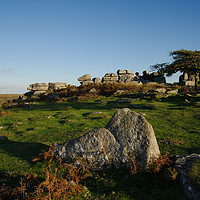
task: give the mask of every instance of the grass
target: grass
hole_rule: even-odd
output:
[[[191,165],[188,170],[189,170],[189,178],[190,178],[197,189],[199,192],[200,188],[200,161],[198,158],[197,160],[190,164]]]
[[[33,163],[32,158],[38,155],[43,149],[47,150],[52,143],[62,143],[66,141],[80,136],[95,128],[104,127],[117,109],[127,107],[132,110],[143,114],[153,127],[162,154],[169,152],[170,155],[195,153],[200,154],[200,126],[200,106],[199,108],[200,97],[179,95],[180,96],[171,96],[167,98],[155,99],[148,95],[131,94],[118,97],[114,96],[106,97],[101,96],[97,99],[88,101],[68,102],[58,102],[54,103],[48,102],[37,102],[31,107],[4,109],[2,107],[1,112],[10,114],[0,115],[0,136],[8,136],[9,141],[1,141],[0,146],[0,176],[6,176],[10,185],[16,185],[20,177],[24,174],[37,174],[41,179],[45,178],[42,170],[47,164],[45,161]],[[89,199],[184,199],[183,194],[181,190],[175,181],[170,180],[144,172],[139,173],[135,175],[130,175],[129,170],[113,169],[92,173],[92,176],[86,179],[82,184],[87,186],[90,193]],[[117,102],[118,98],[134,100],[126,103]],[[103,103],[97,103],[97,100],[102,100]]]

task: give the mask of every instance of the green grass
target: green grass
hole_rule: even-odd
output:
[[[134,111],[141,113],[152,125],[154,129],[161,153],[164,154],[168,152],[172,155],[181,154],[188,154],[195,153],[200,154],[200,106],[199,108],[200,97],[173,96],[161,99],[154,99],[147,95],[132,95],[117,97],[100,97],[100,99],[106,102],[98,104],[95,100],[72,103],[73,102],[59,102],[55,103],[43,102],[36,102],[32,107],[22,108],[15,108],[9,109],[10,114],[5,116],[0,116],[0,135],[5,136],[9,134],[9,141],[0,142],[0,174],[6,172],[10,175],[10,183],[14,177],[19,177],[25,173],[34,173],[41,174],[46,162],[40,162],[36,164],[31,161],[33,157],[37,156],[43,149],[47,149],[52,143],[62,143],[66,141],[80,136],[95,128],[104,127],[117,109],[127,107]],[[88,187],[91,194],[90,199],[171,199],[175,195],[177,199],[184,199],[183,195],[177,183],[155,178],[148,174],[141,174],[129,177],[127,170],[110,170],[103,173],[95,173],[91,180],[86,180],[84,184]],[[116,100],[120,98],[125,99],[132,99],[132,102],[124,103],[117,103]],[[1,109],[4,112],[9,111]]]
[[[198,190],[200,190],[200,160],[198,159],[191,164],[189,165],[192,165],[188,168],[189,172],[188,174],[190,179],[191,179],[193,183],[197,189]]]

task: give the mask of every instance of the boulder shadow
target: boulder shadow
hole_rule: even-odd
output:
[[[9,141],[7,141],[0,143],[0,150],[7,152],[10,155],[8,156],[17,157],[28,162],[28,163],[32,163],[32,159],[37,156],[43,151],[41,150],[48,150],[49,146],[41,143],[18,142],[7,140]]]

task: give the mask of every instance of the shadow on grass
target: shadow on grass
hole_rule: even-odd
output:
[[[183,200],[184,198],[183,194],[181,190],[175,181],[170,181],[163,177],[158,176],[158,177],[154,176],[149,173],[145,172],[134,174],[136,175],[131,175],[128,169],[110,169],[103,172],[98,172],[96,177],[94,176],[87,179],[86,184],[89,189],[97,198],[101,199],[102,196],[107,197],[104,199],[136,199],[140,200],[149,199],[161,199],[163,200],[174,199],[175,196],[177,200]]]
[[[27,162],[32,163],[32,159],[40,154],[42,150],[48,150],[49,146],[48,146],[44,144],[38,143],[33,143],[21,142],[9,141],[9,140],[2,143],[0,143],[0,149],[3,151],[7,152],[9,155],[10,156],[17,157],[27,161]]]

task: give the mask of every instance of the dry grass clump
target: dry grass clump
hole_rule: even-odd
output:
[[[149,172],[154,175],[162,175],[159,177],[165,177],[171,180],[175,181],[178,174],[178,173],[175,168],[174,163],[168,153],[164,155],[160,155],[160,157],[150,164],[148,168],[148,172]]]
[[[41,199],[45,200],[70,199],[74,195],[78,195],[84,192],[85,188],[81,185],[81,181],[88,176],[88,172],[85,167],[83,162],[81,167],[78,168],[73,165],[75,164],[62,164],[62,160],[58,159],[55,163],[54,156],[54,148],[50,146],[50,149],[46,152],[41,153],[38,157],[33,159],[33,162],[37,162],[43,160],[48,161],[48,165],[43,170],[45,176],[44,180],[41,181],[37,174],[33,175],[27,174],[20,179],[19,186],[14,188],[7,186],[3,184],[0,189],[0,200],[13,199],[28,199],[41,200]]]

